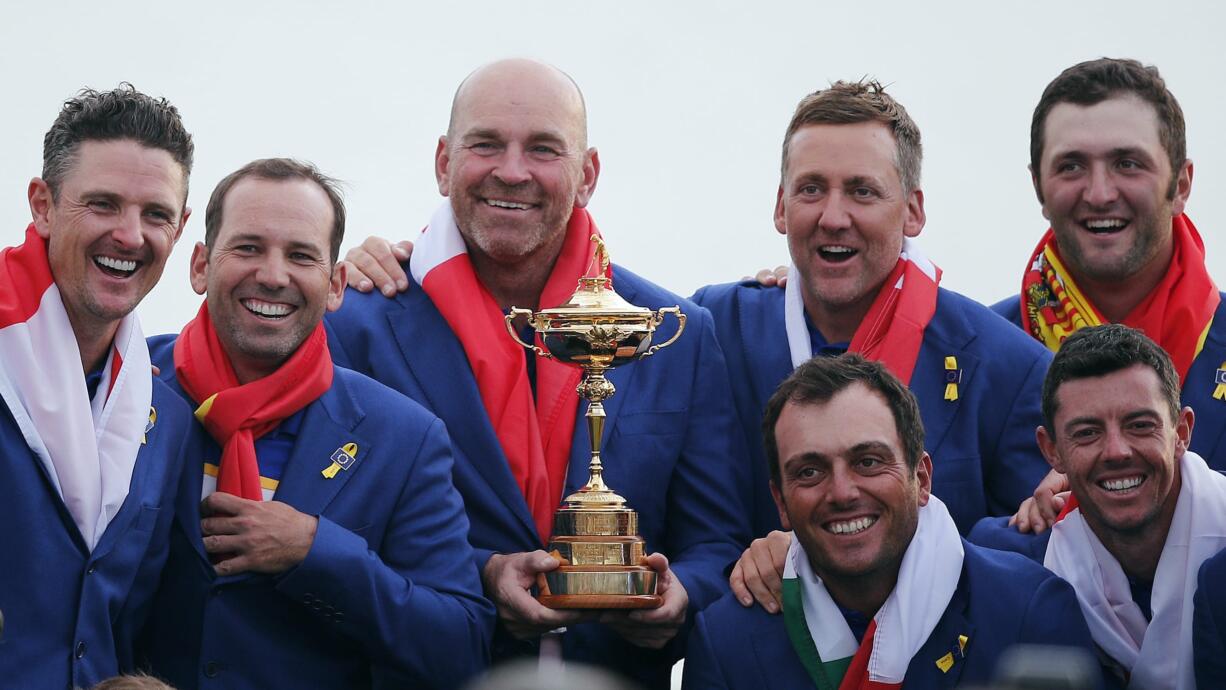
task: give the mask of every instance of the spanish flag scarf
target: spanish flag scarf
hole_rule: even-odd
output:
[[[103,377],[92,399],[88,395],[77,341],[48,260],[48,244],[30,224],[23,244],[0,252],[0,395],[30,448],[42,462],[85,543],[91,552],[126,500],[139,451],[152,416],[152,381],[148,350],[135,312],[120,319],[103,372]]]
[[[1140,330],[1160,345],[1171,357],[1182,382],[1202,346],[1221,295],[1206,269],[1203,241],[1190,220],[1182,213],[1172,220],[1174,253],[1166,274],[1149,296],[1123,319],[1123,324]],[[1063,262],[1053,232],[1049,228],[1032,255],[1023,279],[1021,297],[1021,317],[1024,329],[1054,352],[1068,335],[1083,327],[1100,325],[1107,322],[1080,290]]]
[[[909,383],[915,367],[926,327],[935,314],[941,270],[928,260],[914,240],[906,237],[898,263],[885,280],[872,305],[853,336],[849,349],[869,359],[880,361],[904,383]],[[788,282],[785,288],[785,325],[792,363],[795,368],[813,356],[811,343],[806,325],[802,291],[803,280],[793,264],[789,269]]]
[[[535,399],[527,372],[526,351],[507,334],[503,312],[474,271],[450,203],[443,202],[416,243],[410,261],[410,273],[422,287],[458,339],[468,359],[488,418],[544,543],[551,534],[553,514],[562,497],[578,406],[576,387],[582,374],[578,368],[537,357]],[[565,303],[589,268],[594,249],[590,236],[600,234],[586,209],[574,207],[567,228],[563,247],[540,298],[540,304],[524,307],[547,308]]]
[[[263,499],[259,468],[254,445],[255,439],[273,430],[284,420],[317,399],[330,388],[334,373],[323,324],[319,324],[283,365],[270,375],[241,385],[212,324],[206,300],[195,318],[186,325],[175,342],[174,351],[175,372],[180,385],[198,405],[194,415],[223,449],[218,471],[217,490],[247,499],[259,501]]]
[[[862,641],[857,641],[820,577],[815,573],[799,541],[793,537],[785,562],[783,578],[783,614],[788,638],[816,688],[820,690],[879,690],[902,687],[911,660],[932,634],[953,597],[961,577],[964,552],[957,529],[944,504],[933,495],[926,506],[920,507],[917,529],[903,557],[895,587],[871,620]]]

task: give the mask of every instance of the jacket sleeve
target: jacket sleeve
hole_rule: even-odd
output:
[[[411,457],[412,467],[401,487],[386,487],[401,493],[377,554],[363,538],[321,515],[315,539],[305,560],[281,579],[277,589],[308,607],[343,634],[360,642],[377,664],[412,686],[451,686],[487,666],[495,610],[481,595],[481,586],[467,538],[468,524],[461,499],[451,482],[452,455],[442,422],[435,419]]]

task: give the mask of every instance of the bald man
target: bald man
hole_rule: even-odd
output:
[[[499,610],[494,659],[536,652],[543,634],[560,629],[563,656],[611,667],[650,687],[667,687],[669,668],[682,651],[677,635],[698,610],[727,590],[721,572],[748,541],[747,491],[749,480],[742,439],[737,435],[730,386],[709,313],[616,265],[610,270],[614,287],[628,302],[651,309],[679,304],[690,320],[678,342],[650,358],[607,374],[619,392],[605,403],[609,421],[603,449],[607,482],[636,510],[664,602],[659,609],[631,612],[583,612],[546,609],[530,595],[538,574],[557,567],[557,561],[543,551],[559,501],[585,484],[590,448],[576,387],[579,370],[538,357],[510,340],[502,316],[511,307],[550,308],[566,302],[590,264],[596,226],[587,208],[601,170],[597,150],[587,147],[585,102],[574,81],[556,68],[527,60],[503,60],[476,70],[457,89],[447,133],[439,139],[434,163],[439,192],[448,198],[433,215],[405,267],[410,286],[394,298],[351,292],[342,309],[328,318],[331,350],[338,363],[359,370],[415,399],[444,420],[456,445],[455,483],[465,501],[486,594]],[[657,332],[660,339],[672,337],[676,327],[670,321]]]

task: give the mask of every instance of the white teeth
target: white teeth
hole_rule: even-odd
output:
[[[491,206],[502,208],[524,210],[531,208],[529,204],[500,200],[486,199],[486,203]]]
[[[850,247],[842,246],[825,246],[821,247],[821,251],[832,253],[851,253],[857,250]]]
[[[1121,228],[1126,224],[1123,220],[1115,219],[1103,219],[1099,220],[1092,220],[1086,221],[1086,227],[1092,230],[1105,230]]]
[[[244,307],[253,312],[263,316],[278,317],[287,315],[292,311],[292,307],[284,304],[274,304],[252,299],[241,301]]]
[[[833,522],[826,528],[831,532],[838,534],[854,534],[868,528],[876,522],[876,518],[870,517],[863,517],[848,521]]]
[[[137,264],[136,260],[122,260],[110,257],[100,255],[93,258],[100,265],[115,270],[125,272],[131,272],[136,270]]]
[[[1099,485],[1110,491],[1119,491],[1133,488],[1140,485],[1143,481],[1143,477],[1138,476],[1129,478],[1101,481]]]

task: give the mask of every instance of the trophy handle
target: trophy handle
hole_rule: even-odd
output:
[[[531,310],[522,308],[512,307],[505,317],[505,323],[508,332],[515,342],[526,348],[533,350],[537,354],[546,358],[553,358],[552,354],[537,345],[524,342],[520,337],[513,324],[514,318],[519,315],[525,315],[531,320],[535,314]]]
[[[678,329],[671,338],[664,342],[650,347],[641,357],[646,357],[652,355],[657,351],[674,343],[681,335],[685,329],[687,318],[685,314],[680,311],[679,306],[661,308],[657,311],[655,319],[655,325],[658,326],[663,320],[665,313],[672,313],[678,321]]]

